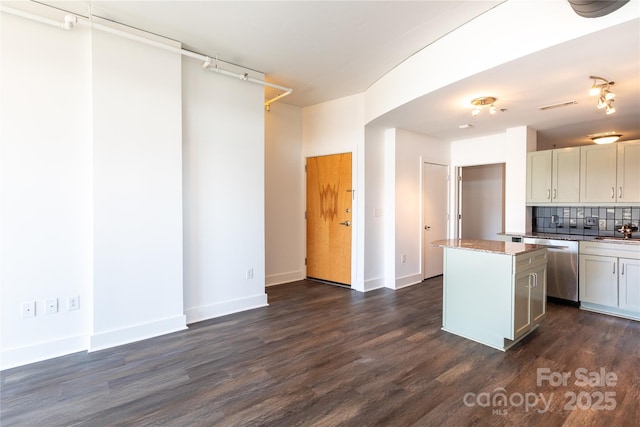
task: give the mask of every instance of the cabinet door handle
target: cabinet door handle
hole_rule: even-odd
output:
[[[619,187],[618,198],[621,199],[622,199],[622,193],[623,195],[622,186]]]
[[[551,197],[551,191],[549,188],[547,191],[547,199],[550,199]]]
[[[625,264],[623,262],[621,265],[621,270],[620,274],[623,275],[624,275],[624,268]]]
[[[612,263],[613,267],[613,274],[617,273],[616,272],[616,263]]]
[[[553,199],[557,199],[557,189],[554,189],[553,192]]]
[[[615,197],[615,189],[612,185],[611,190],[611,198],[614,199]]]

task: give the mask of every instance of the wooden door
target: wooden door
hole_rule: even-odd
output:
[[[423,163],[423,170],[423,252],[424,256],[423,263],[424,279],[430,278],[443,274],[443,248],[431,246],[430,243],[435,240],[446,239],[447,235],[448,215],[448,211],[447,207],[448,201],[448,166],[429,163]]]
[[[307,197],[306,216],[307,222],[307,277],[347,285],[351,284],[352,195],[352,157],[350,152],[341,154],[308,158],[306,166],[306,189]]]

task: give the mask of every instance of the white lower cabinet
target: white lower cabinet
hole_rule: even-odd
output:
[[[579,287],[581,308],[588,310],[619,316],[636,320],[640,320],[640,244],[620,243],[581,242],[579,260]]]
[[[514,293],[513,314],[514,324],[513,328],[515,340],[539,324],[546,312],[546,264],[537,266],[537,268],[517,274],[514,279]]]
[[[619,296],[618,305],[620,309],[633,311],[640,315],[640,260],[626,259],[619,259]]]

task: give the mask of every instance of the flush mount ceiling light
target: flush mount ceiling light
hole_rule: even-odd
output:
[[[588,135],[588,136],[594,143],[599,144],[610,144],[616,142],[622,135],[613,131],[609,132],[606,132]]]
[[[589,92],[589,96],[598,96],[597,107],[599,109],[605,109],[606,114],[609,115],[615,113],[616,109],[612,106],[615,97],[615,93],[611,91],[611,86],[613,86],[615,82],[596,76],[590,76],[589,78],[593,80],[593,84]]]
[[[472,111],[472,116],[477,117],[481,111],[482,107],[489,105],[489,110],[490,114],[495,114],[497,110],[494,104],[497,98],[493,97],[480,97],[472,100],[471,103],[474,108]]]

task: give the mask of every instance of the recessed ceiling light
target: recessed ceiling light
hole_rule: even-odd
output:
[[[458,126],[460,127],[458,128],[463,129],[470,128],[473,126],[470,124],[463,124]]]

